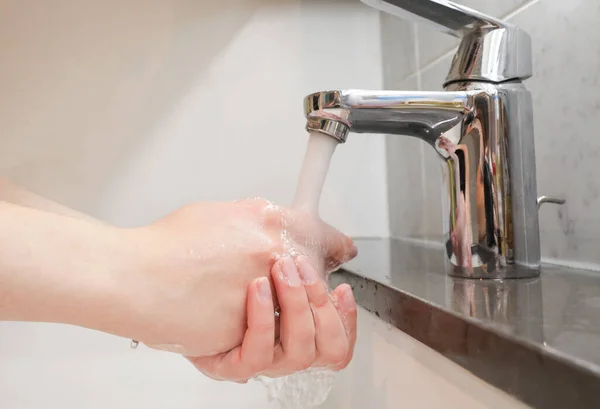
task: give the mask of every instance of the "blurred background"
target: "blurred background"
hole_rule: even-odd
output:
[[[0,176],[21,184],[38,193],[112,223],[127,227],[148,223],[191,201],[230,200],[259,195],[283,205],[291,203],[307,140],[301,100],[307,93],[334,88],[393,89],[441,89],[457,41],[433,30],[384,15],[355,0],[0,0]],[[567,207],[547,206],[540,215],[544,258],[567,264],[599,265],[600,217],[598,213],[600,182],[593,171],[600,152],[600,92],[600,44],[597,40],[600,5],[594,0],[468,0],[458,2],[522,26],[533,36],[534,76],[525,83],[533,93],[539,194],[567,196]],[[266,394],[260,384],[236,385],[213,382],[203,377],[179,357],[142,348],[131,352],[128,341],[72,327],[0,322],[0,406],[5,409],[138,407],[157,408],[265,407]],[[416,140],[395,136],[351,135],[334,156],[321,201],[321,218],[353,237],[403,237],[436,241],[441,237],[441,176],[435,152]]]

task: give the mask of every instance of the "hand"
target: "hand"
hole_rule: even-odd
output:
[[[142,261],[136,270],[127,275],[123,284],[134,306],[130,318],[129,335],[153,348],[173,351],[189,356],[209,356],[229,351],[241,344],[247,327],[246,298],[248,286],[257,278],[268,276],[277,259],[286,254],[304,254],[322,275],[354,257],[357,251],[351,240],[317,218],[275,206],[263,200],[247,200],[233,203],[201,203],[187,206],[148,226],[134,230],[132,236]]]
[[[317,272],[311,265],[306,257],[298,257],[296,263],[289,257],[283,257],[274,266],[271,273],[281,307],[281,328],[279,343],[275,343],[275,325],[274,310],[269,282],[266,278],[258,278],[249,286],[247,300],[248,320],[246,333],[242,344],[229,352],[210,357],[189,358],[196,368],[213,379],[243,382],[258,375],[274,377],[283,376],[311,367],[328,367],[334,370],[340,370],[346,367],[351,359],[356,339],[356,305],[350,287],[346,284],[339,285],[329,298],[325,284]]]

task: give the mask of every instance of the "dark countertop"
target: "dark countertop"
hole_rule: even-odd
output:
[[[360,256],[329,277],[332,286],[346,281],[352,286],[359,305],[477,375],[484,380],[536,408],[600,408],[600,290],[600,273],[555,266],[544,266],[541,277],[536,279],[500,280],[478,280],[454,278],[445,274],[442,247],[397,240],[356,240]]]

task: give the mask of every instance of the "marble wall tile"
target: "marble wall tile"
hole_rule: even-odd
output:
[[[388,196],[390,224],[390,235],[395,236],[411,236],[421,231],[423,223],[423,215],[419,208],[423,206],[423,191],[421,167],[422,161],[422,152],[421,141],[411,138],[389,134],[386,138],[386,152],[388,187]],[[415,24],[381,12],[382,55],[383,63],[383,83],[385,89],[418,90],[419,84],[415,75],[417,68],[415,41],[416,29]]]
[[[392,89],[396,88],[408,77],[417,71],[416,48],[416,25],[386,13],[380,13],[380,23],[382,55],[383,80],[385,89]]]
[[[597,163],[600,158],[600,38],[600,3],[595,0],[581,0],[569,2],[557,0],[548,0],[536,4],[515,17],[513,21],[531,34],[533,46],[534,76],[525,83],[533,95],[536,144],[536,155],[538,190],[539,194],[564,195],[568,201],[566,207],[548,206],[541,209],[540,218],[543,257],[572,262],[600,264],[600,179],[597,172]]]
[[[426,206],[423,186],[424,175],[422,171],[423,157],[423,142],[415,138],[389,134],[386,138],[386,153],[388,184],[388,194],[390,229],[391,237],[410,237],[421,236],[426,220],[426,216],[423,210]],[[407,90],[418,90],[418,83],[415,75],[402,82],[398,83],[398,89]]]

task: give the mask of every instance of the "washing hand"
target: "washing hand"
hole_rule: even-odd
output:
[[[146,227],[135,230],[132,235],[138,253],[146,253],[143,265],[129,274],[131,298],[138,312],[131,321],[131,335],[141,342],[154,348],[178,352],[191,357],[206,357],[228,352],[241,345],[245,335],[252,334],[256,324],[262,329],[265,341],[269,332],[271,350],[273,346],[274,329],[264,328],[266,318],[273,326],[273,303],[281,308],[281,343],[273,358],[272,374],[289,371],[288,361],[294,361],[293,368],[314,364],[314,351],[296,351],[295,344],[305,344],[316,336],[325,364],[339,363],[341,352],[330,353],[327,344],[337,347],[341,337],[348,342],[342,319],[346,320],[352,338],[353,297],[344,286],[332,295],[340,303],[341,317],[329,298],[323,282],[324,273],[349,260],[357,254],[351,240],[314,217],[277,207],[263,200],[247,200],[233,203],[200,203],[185,207]],[[254,281],[262,277],[271,277],[277,293],[269,303],[264,300],[266,292],[257,290],[266,287],[264,280]],[[195,360],[198,367],[207,361]],[[346,351],[349,347],[341,347],[340,351]],[[300,255],[293,259],[288,255]]]
[[[329,300],[322,280],[323,274],[355,256],[356,250],[350,239],[314,217],[274,206],[262,200],[250,200],[232,203],[201,203],[187,206],[146,227],[125,230],[99,222],[29,194],[26,206],[0,202],[0,320],[66,323],[138,340],[153,347],[183,353],[200,369],[216,378],[242,380],[257,373],[273,376],[289,373],[304,367],[336,364],[333,368],[342,368],[350,358],[355,336],[355,306],[348,286],[337,287]],[[274,307],[280,303],[280,332],[273,321]],[[276,331],[279,335],[277,347],[274,343]],[[297,278],[296,271],[304,281],[303,285]]]

